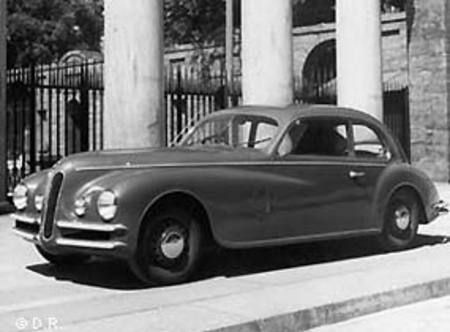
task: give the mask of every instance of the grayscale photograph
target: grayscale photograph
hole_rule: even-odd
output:
[[[67,332],[428,332],[450,332],[450,0],[0,0],[0,332],[62,331]]]

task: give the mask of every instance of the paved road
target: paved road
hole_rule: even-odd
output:
[[[337,324],[329,325],[310,330],[310,332],[377,332],[381,331],[386,332],[446,332],[450,331],[450,296],[422,302],[381,312],[375,314],[364,316]]]
[[[382,271],[384,266],[397,266],[415,259],[430,263],[435,256],[446,257],[450,252],[448,241],[450,234],[450,217],[442,218],[434,224],[421,228],[421,234],[415,249],[401,253],[383,254],[376,249],[375,243],[367,239],[329,242],[276,249],[228,252],[220,252],[211,257],[195,282],[177,286],[145,289],[131,274],[125,264],[113,261],[95,260],[83,265],[63,268],[47,264],[35,251],[32,245],[14,236],[11,231],[12,220],[4,216],[0,220],[0,332],[27,331],[45,328],[52,330],[55,326],[64,331],[116,331],[120,326],[122,331],[194,331],[204,327],[213,329],[228,324],[234,324],[237,316],[243,320],[251,316],[247,311],[259,310],[269,315],[283,305],[287,311],[297,298],[286,299],[280,303],[261,307],[260,302],[270,302],[272,292],[282,291],[276,287],[297,283],[313,283],[318,290],[322,279],[324,289],[330,286],[330,280],[348,274],[360,278],[368,271]],[[343,290],[336,285],[334,290],[338,296]],[[216,299],[223,300],[221,306],[213,305]]]

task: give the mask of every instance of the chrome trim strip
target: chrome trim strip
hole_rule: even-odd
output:
[[[97,224],[84,222],[72,221],[74,222],[68,221],[57,221],[56,224],[58,228],[86,231],[112,232],[121,231],[125,231],[128,229],[124,226],[119,224]]]
[[[21,214],[14,213],[9,216],[13,219],[24,223],[25,223],[33,225],[39,225],[39,219],[37,218]]]
[[[296,166],[307,165],[307,166],[314,165],[312,166],[319,165],[327,165],[325,166],[342,165],[356,166],[367,167],[385,167],[388,163],[383,161],[377,162],[362,162],[352,159],[348,160],[338,160],[334,161],[330,160],[324,161],[312,161],[314,160],[308,161],[273,161],[268,165],[283,166]]]
[[[37,244],[39,242],[38,239],[37,234],[35,234],[20,230],[16,228],[13,228],[13,230],[14,234],[22,238],[27,241]]]
[[[76,172],[83,171],[114,170],[126,170],[128,169],[133,170],[140,169],[163,168],[192,167],[209,167],[232,166],[287,166],[332,165],[344,165],[368,167],[386,167],[387,162],[360,162],[354,159],[348,160],[341,160],[343,159],[334,161],[333,160],[321,161],[308,160],[302,161],[263,161],[249,162],[245,161],[239,162],[213,162],[209,163],[205,162],[191,163],[178,163],[156,164],[146,165],[144,164],[128,165],[100,166],[95,166],[79,167],[75,169]]]
[[[120,247],[125,247],[125,243],[117,241],[98,241],[84,240],[80,240],[61,238],[56,239],[56,244],[60,246],[73,247],[92,249],[111,250],[116,249]]]

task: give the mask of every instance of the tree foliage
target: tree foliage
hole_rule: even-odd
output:
[[[165,37],[166,45],[177,44],[184,44],[188,43],[197,45],[214,43],[223,40],[225,23],[225,0],[164,0],[164,7]]]
[[[100,43],[103,32],[103,0],[7,0],[8,10],[8,67],[27,65],[34,63],[42,63],[54,61],[70,50],[77,49],[100,50]]]

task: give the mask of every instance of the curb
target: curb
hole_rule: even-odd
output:
[[[282,331],[286,332],[303,331],[325,325],[334,324],[354,318],[405,305],[440,297],[450,294],[450,277],[384,292],[347,300],[342,302],[328,304],[321,306],[305,309],[290,313],[266,318],[222,328],[211,330],[208,332],[263,332]]]

